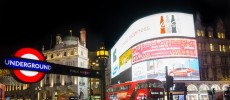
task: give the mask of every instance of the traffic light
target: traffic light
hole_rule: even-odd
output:
[[[173,80],[174,80],[172,76],[167,76],[166,83],[167,81],[167,87],[169,88],[173,86],[174,85]]]
[[[215,89],[214,87],[212,91],[213,93],[214,95],[215,93]]]
[[[90,89],[90,94],[93,95],[94,93],[93,94],[93,89]]]

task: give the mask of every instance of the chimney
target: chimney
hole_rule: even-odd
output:
[[[85,28],[81,28],[80,33],[80,42],[83,43],[84,47],[86,47],[86,32]]]

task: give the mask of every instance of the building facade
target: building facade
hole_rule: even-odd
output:
[[[205,27],[202,24],[199,14],[196,16],[195,25],[196,39],[197,41],[200,70],[200,81],[189,81],[185,82],[187,87],[188,93],[188,99],[190,100],[195,99],[199,100],[203,100],[209,96],[207,91],[213,89],[214,87],[216,91],[219,92],[225,91],[230,84],[230,61],[230,41],[226,36],[226,32],[224,28],[224,25],[221,19],[217,19],[215,26],[211,26]]]
[[[40,81],[39,85],[38,100],[69,100],[70,97],[75,97],[83,99],[86,99],[88,96],[88,82],[86,77],[81,77],[68,75],[50,74],[46,74],[44,78]],[[59,35],[56,36],[56,43],[54,48],[50,50],[44,50],[43,48],[43,53],[46,58],[46,61],[49,62],[59,64],[76,67],[87,68],[88,68],[88,50],[86,47],[86,30],[82,28],[80,31],[80,39],[74,35],[72,34],[72,30],[70,30],[70,34],[62,39],[63,38]]]

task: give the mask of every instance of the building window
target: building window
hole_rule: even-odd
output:
[[[57,56],[59,57],[60,56],[60,52],[57,52]]]
[[[201,36],[201,33],[199,29],[197,29],[197,36]]]
[[[225,45],[219,45],[220,52],[226,52],[226,48]]]
[[[203,30],[201,30],[197,29],[197,36],[200,36],[204,37],[205,35]]]
[[[210,44],[210,51],[214,51],[214,45],[212,44]]]
[[[84,63],[82,62],[80,62],[80,67],[84,67]]]
[[[224,44],[222,47],[223,48],[223,52],[226,52],[226,48]]]
[[[51,60],[54,56],[53,53],[52,55],[51,53]]]
[[[221,38],[221,33],[219,31],[217,35],[218,35],[218,38]]]
[[[229,46],[229,51],[230,49],[230,44]]]
[[[201,44],[202,43],[198,43],[198,49],[201,50],[202,49]]]
[[[64,56],[67,56],[67,52],[64,52]]]
[[[67,76],[67,82],[65,83],[69,84],[72,83],[71,78],[71,76]]]
[[[204,37],[205,36],[204,31],[201,30],[201,36]]]
[[[46,75],[45,83],[48,85],[49,85],[49,77],[50,76]]]
[[[44,55],[45,59],[47,59],[47,55]]]
[[[221,34],[222,39],[225,39],[225,35],[226,34],[222,33]]]
[[[209,38],[212,38],[213,37],[213,33],[212,32],[208,32]]]
[[[72,49],[71,51],[71,55],[74,55],[74,51]]]
[[[219,45],[219,49],[221,53],[222,51],[222,45]]]
[[[59,85],[60,85],[60,75],[57,75],[56,78],[56,84]]]
[[[83,56],[83,51],[81,51],[81,56]]]

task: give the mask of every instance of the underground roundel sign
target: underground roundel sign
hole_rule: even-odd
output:
[[[18,79],[23,82],[28,83],[32,83],[40,81],[40,80],[44,77],[45,73],[40,71],[36,71],[22,70],[15,69],[14,68],[13,73],[17,79]],[[34,60],[45,61],[45,59],[43,55],[38,51],[32,48],[22,48],[15,52],[14,57],[21,58],[31,59]],[[38,69],[40,65],[37,63],[34,64],[33,62],[17,62],[20,64],[24,66],[35,67],[35,68],[38,67]]]

